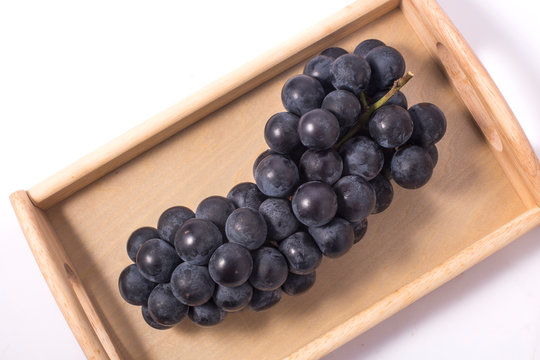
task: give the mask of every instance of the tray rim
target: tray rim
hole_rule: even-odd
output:
[[[294,359],[316,358],[329,352],[413,302],[472,266],[540,223],[540,185],[538,161],[526,137],[497,88],[477,58],[434,0],[378,0],[367,4],[360,0],[322,22],[328,25],[326,33],[308,34],[311,29],[284,44],[288,52],[272,49],[272,53],[287,54],[262,65],[258,69],[263,72],[258,74],[254,60],[247,74],[242,77],[240,82],[224,87],[229,78],[238,77],[239,69],[212,84],[207,88],[221,88],[207,97],[206,101],[215,102],[214,108],[208,108],[209,102],[201,101],[192,106],[187,106],[193,99],[189,97],[154,117],[62,171],[26,191],[20,190],[9,196],[26,238],[51,291],[85,354],[90,358],[103,358],[120,359],[112,340],[91,303],[84,305],[86,292],[77,274],[66,272],[72,263],[62,247],[44,211],[52,206],[143,152],[240,96],[302,59],[324,38],[348,35],[347,26],[356,29],[401,5],[401,11],[421,11],[430,15],[428,21],[437,22],[437,31],[455,38],[466,49],[449,47],[453,54],[471,53],[472,59],[466,64],[470,70],[487,76],[482,90],[474,89],[484,96],[485,86],[491,91],[490,96],[501,101],[506,106],[505,117],[496,116],[498,133],[504,136],[511,132],[511,139],[519,144],[518,154],[527,154],[524,165],[520,163],[514,166],[526,168],[525,173],[531,175],[523,186],[523,177],[510,178],[514,187],[524,186],[527,192],[520,192],[521,199],[529,209],[511,221],[476,242],[428,272],[291,354],[289,358]],[[491,141],[488,135],[488,143],[495,154],[499,153],[497,144]],[[478,124],[485,134],[489,134],[491,124]],[[151,141],[143,136],[146,131],[150,132]],[[442,17],[447,22],[441,26],[438,20]],[[501,127],[501,119],[511,124]],[[290,46],[295,42],[303,42],[298,46]],[[133,142],[133,135],[140,136]],[[81,287],[77,291],[77,281]],[[442,66],[448,71],[447,64]]]

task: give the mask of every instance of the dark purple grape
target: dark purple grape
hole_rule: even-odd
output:
[[[286,259],[289,266],[289,271],[296,274],[307,274],[313,272],[320,264],[322,260],[322,254],[317,245],[309,234],[305,232],[298,232],[283,240],[279,245],[279,249]]]
[[[127,242],[127,252],[130,259],[134,262],[136,261],[136,256],[138,251],[144,242],[151,239],[156,238],[161,238],[156,228],[150,227],[143,227],[134,231],[130,236]]]
[[[407,110],[402,107],[395,105],[385,105],[375,111],[371,117],[368,124],[370,136],[382,147],[387,148],[395,148],[401,146],[409,140],[413,131],[413,123]]]
[[[324,89],[320,82],[314,78],[306,75],[297,75],[286,81],[281,94],[282,103],[287,111],[300,116],[309,111],[314,109],[319,108],[325,95]]]
[[[364,58],[354,54],[347,54],[339,57],[332,63],[330,74],[330,78],[333,86],[337,89],[346,90],[358,95],[364,90],[366,90],[370,81],[371,71],[370,66]]]
[[[380,46],[384,46],[386,44],[385,43],[379,40],[375,39],[368,39],[363,41],[357,45],[354,51],[354,54],[365,58],[369,52],[370,51],[375,48]]]
[[[135,264],[131,264],[124,269],[120,274],[118,284],[120,293],[123,299],[130,304],[135,305],[145,305],[152,290],[157,284],[145,278],[140,272]]]
[[[208,220],[218,227],[219,230],[223,232],[224,231],[225,223],[228,217],[236,208],[232,200],[226,198],[221,196],[211,196],[201,201],[196,210],[196,218],[201,219]]]
[[[249,182],[243,182],[233,187],[228,193],[227,198],[231,200],[237,208],[246,207],[256,210],[260,207],[260,204],[267,198],[259,189],[256,184]]]
[[[232,287],[240,286],[248,280],[251,274],[253,266],[253,262],[251,254],[246,248],[234,243],[225,243],[218,248],[211,257],[209,263],[208,267],[211,278],[218,284],[223,286]]]
[[[260,154],[258,156],[254,162],[252,169],[253,178],[254,176],[255,178],[255,172],[256,168],[260,162],[261,161],[268,155],[277,154],[276,152],[270,149],[268,149],[266,150]]]
[[[334,58],[323,55],[318,55],[308,61],[303,70],[303,74],[310,76],[318,80],[322,84],[325,91],[332,91],[333,87],[330,80],[330,68],[334,60]]]
[[[213,298],[215,304],[222,309],[228,312],[234,312],[239,311],[243,309],[250,303],[253,293],[253,287],[247,282],[240,286],[232,288],[218,285],[214,293]]]
[[[262,203],[259,209],[260,214],[262,215],[266,222],[268,231],[268,239],[274,241],[280,241],[292,234],[297,230],[299,223],[292,210],[290,202],[285,199],[273,198],[269,198]]]
[[[319,149],[327,149],[334,145],[339,136],[340,130],[339,123],[336,117],[329,111],[322,109],[314,109],[304,114],[300,119],[298,125],[298,133],[301,143],[308,148]]]
[[[396,105],[402,107],[406,110],[408,108],[408,104],[407,100],[405,96],[401,91],[397,91],[392,97],[385,102],[385,105]],[[389,90],[383,90],[375,93],[371,98],[371,103],[374,103],[380,99],[389,92],[387,91]]]
[[[300,174],[303,181],[320,181],[331,185],[337,181],[341,177],[343,168],[343,162],[337,151],[332,148],[329,149],[321,150],[308,149],[302,156],[300,160],[299,167]]]
[[[258,211],[248,208],[238,208],[229,215],[226,223],[225,230],[227,237],[230,242],[239,244],[248,249],[253,250],[258,248],[265,242],[267,235],[267,225],[262,215]]]
[[[392,177],[397,184],[407,189],[416,189],[426,184],[432,176],[434,166],[432,159],[428,152],[423,148],[419,146],[411,145],[398,150],[393,157],[391,164],[391,169]]]
[[[315,271],[311,273],[304,275],[300,275],[292,273],[289,273],[285,282],[282,286],[282,290],[287,294],[292,296],[301,294],[309,290],[315,284],[316,278],[316,273]]]
[[[316,181],[312,181],[302,184],[296,191],[292,199],[292,208],[295,215],[300,222],[307,226],[320,226],[326,224],[335,216],[337,209],[337,198],[331,186],[325,183]]]
[[[285,156],[276,154],[267,156],[260,162],[255,171],[255,181],[260,191],[264,194],[271,197],[287,197],[293,192],[299,181],[299,173],[296,165],[292,160]]]
[[[430,156],[433,162],[433,166],[435,167],[438,161],[438,151],[435,145],[431,145],[425,148],[427,152]]]
[[[265,140],[270,149],[278,153],[285,154],[289,153],[301,143],[297,133],[299,117],[289,112],[281,112],[272,116],[267,122],[264,131]]]
[[[341,178],[333,187],[338,200],[338,215],[350,222],[357,222],[368,216],[372,211],[376,203],[375,193],[372,187],[369,183],[359,176],[354,175],[350,175]]]
[[[336,216],[331,222],[319,227],[310,227],[309,232],[322,253],[324,255],[330,258],[337,258],[342,256],[351,249],[354,242],[354,234],[352,225],[347,221]]]
[[[376,201],[374,209],[372,210],[372,214],[376,214],[381,212],[387,209],[390,205],[393,199],[393,188],[389,180],[384,176],[384,175],[380,174],[369,182],[375,192],[376,197]]]
[[[171,328],[174,326],[167,326],[160,324],[153,319],[152,318],[149,313],[146,304],[141,307],[142,316],[146,323],[153,328],[159,330],[166,330]]]
[[[357,175],[369,181],[378,175],[383,166],[384,160],[384,155],[376,142],[365,136],[356,136],[345,142],[341,147],[339,152],[343,160],[343,174],[348,175]]]
[[[159,324],[167,326],[172,326],[184,319],[188,312],[188,307],[182,303],[173,295],[170,284],[166,283],[167,284],[160,284],[155,287],[148,298],[148,302],[147,309],[152,319]]]
[[[217,226],[209,220],[194,218],[196,219],[190,219],[183,224],[181,228],[177,231],[175,239],[175,247],[178,255],[181,259],[194,265],[207,265],[210,257],[213,253],[223,242],[222,234]]]
[[[258,290],[269,291],[279,288],[285,281],[287,277],[288,269],[286,260],[282,254],[276,249],[272,247],[266,246],[267,247],[262,247],[252,252],[253,260],[253,270],[249,279],[252,286]]]
[[[445,135],[447,124],[446,119],[443,113],[436,105],[429,103],[421,103],[414,105],[408,110],[414,124],[414,129],[411,138],[412,143],[425,147],[436,143]]]
[[[354,125],[358,119],[362,109],[361,104],[357,97],[351,92],[344,90],[336,90],[329,93],[323,100],[321,107],[322,108],[331,112],[338,120],[340,127],[349,127]]]
[[[196,306],[206,303],[211,298],[215,288],[215,284],[210,275],[207,267],[205,266],[194,265],[187,263],[181,263],[173,272],[170,283],[173,294],[176,298],[185,305]]]
[[[255,289],[253,290],[253,294],[249,305],[250,309],[257,312],[266,310],[276,305],[281,300],[282,296],[282,292],[281,287],[272,291],[263,291]]]
[[[330,47],[321,52],[321,55],[324,55],[330,57],[334,59],[339,57],[340,56],[347,54],[348,52],[342,48],[338,47]]]
[[[181,261],[172,245],[164,240],[160,239],[150,239],[143,244],[137,253],[136,264],[142,275],[152,282],[161,283],[168,282],[174,269]]]
[[[227,314],[224,310],[216,306],[214,302],[211,300],[201,305],[192,307],[189,308],[188,317],[197,325],[204,327],[217,325],[222,322],[225,318]]]
[[[176,206],[168,209],[163,212],[160,217],[158,221],[157,229],[160,234],[160,238],[169,242],[172,244],[174,241],[174,237],[176,232],[185,221],[196,216],[189,208],[182,206]]]
[[[352,223],[354,234],[354,244],[358,243],[365,235],[367,231],[367,229],[368,223],[367,218],[365,218],[358,222]]]
[[[396,80],[402,77],[405,72],[405,62],[402,55],[395,49],[389,46],[378,46],[369,51],[365,58],[369,64],[371,71],[370,89],[379,90],[390,88]]]

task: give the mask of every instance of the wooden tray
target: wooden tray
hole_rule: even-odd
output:
[[[32,251],[59,306],[88,358],[181,359],[241,359],[314,358],[322,356],[423,296],[540,223],[540,166],[530,145],[509,108],[481,64],[434,0],[379,0],[358,2],[153,118],[29,190],[13,193],[11,200]],[[268,117],[281,110],[280,90],[287,77],[301,72],[305,59],[334,44],[352,51],[356,44],[365,38],[379,38],[403,52],[409,70],[416,71],[416,76],[404,89],[410,104],[428,100],[440,106],[448,118],[448,132],[439,146],[440,159],[433,178],[427,186],[415,192],[396,188],[395,201],[386,212],[370,217],[368,235],[343,258],[323,261],[315,287],[300,297],[285,297],[280,304],[268,312],[231,314],[221,326],[203,330],[186,321],[169,332],[154,331],[141,320],[139,308],[125,304],[117,289],[118,274],[129,263],[124,246],[131,231],[143,225],[155,225],[159,214],[169,206],[181,204],[194,208],[206,195],[225,194],[235,183],[251,180],[252,160],[264,149],[263,128]]]

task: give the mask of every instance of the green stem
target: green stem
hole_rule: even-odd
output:
[[[360,96],[360,100],[362,108],[363,109],[367,109],[369,106],[366,99],[365,91],[361,91]]]
[[[334,147],[336,150],[348,140],[354,136],[359,130],[367,126],[367,123],[373,112],[384,105],[387,101],[401,89],[414,75],[412,72],[408,72],[401,78],[396,81],[391,89],[382,97],[370,106],[368,106],[364,112],[360,116],[358,121],[338,143]],[[365,96],[360,95],[361,101],[363,97],[365,102]]]

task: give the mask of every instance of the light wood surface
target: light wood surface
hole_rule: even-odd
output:
[[[398,2],[381,1],[377,3],[358,2],[328,22],[323,41],[307,35],[298,45],[287,44],[285,54],[299,51],[300,55],[250,69],[249,85],[235,84],[238,93],[229,95],[222,89],[213,89],[220,100],[208,110],[201,102],[186,110],[179,104],[132,133],[134,137],[130,143],[129,134],[112,144],[60,174],[31,189],[32,198],[45,212],[33,206],[24,192],[13,194],[12,200],[31,247],[58,303],[88,358],[104,358],[105,346],[96,334],[102,328],[123,359],[246,359],[317,358],[369,328],[468,268],[540,222],[540,213],[532,200],[537,189],[519,175],[514,178],[506,174],[514,167],[521,172],[522,162],[501,161],[498,154],[506,154],[508,127],[496,127],[500,142],[481,125],[488,138],[487,142],[471,114],[488,123],[483,114],[489,110],[466,109],[474,102],[462,102],[434,58],[441,54],[431,52],[420,39],[423,30],[410,25],[412,11],[403,2],[403,8],[387,11]],[[206,195],[225,195],[235,183],[252,180],[251,170],[253,159],[266,148],[262,134],[266,120],[281,109],[280,89],[287,78],[302,71],[303,64],[290,66],[328,46],[340,46],[352,51],[357,43],[366,38],[378,38],[395,47],[404,55],[408,68],[417,75],[404,89],[410,104],[427,101],[437,104],[446,114],[448,121],[447,135],[439,144],[439,163],[429,184],[415,192],[395,187],[395,200],[387,211],[370,217],[367,236],[341,259],[324,260],[317,273],[317,282],[309,292],[298,297],[285,296],[281,303],[267,312],[230,314],[224,323],[214,328],[201,329],[186,321],[171,330],[159,331],[149,328],[141,318],[140,308],[126,304],[118,294],[117,279],[122,269],[130,263],[124,247],[129,234],[138,227],[156,224],[161,212],[172,205],[185,205],[194,209]],[[69,264],[86,296],[75,295],[76,287],[67,275],[63,264]],[[94,325],[85,314],[93,311],[100,323]],[[476,90],[471,93],[485,101],[486,94]],[[144,129],[150,131],[148,144],[144,139]],[[514,118],[499,117],[500,121],[516,122]],[[522,154],[530,154],[524,141]],[[450,75],[455,67],[446,65]],[[525,163],[538,162],[534,156]],[[81,303],[93,307],[89,312]],[[108,148],[112,157],[105,156]]]
[[[261,84],[314,53],[323,49],[324,45],[353,31],[397,6],[399,0],[372,0],[368,1],[359,1],[345,8],[327,20],[315,25],[281,45],[277,49],[273,49],[174,105],[64,169],[28,190],[28,194],[36,206],[46,209],[152,147]]]

